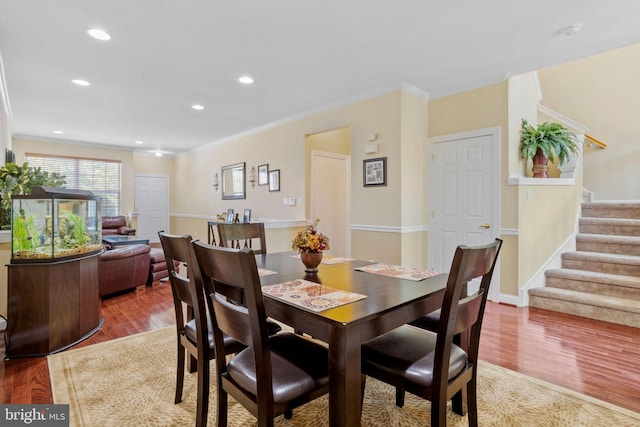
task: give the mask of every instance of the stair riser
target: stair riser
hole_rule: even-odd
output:
[[[582,217],[612,218],[625,218],[640,219],[640,206],[635,204],[627,207],[607,206],[582,206]]]
[[[610,309],[554,299],[531,295],[529,301],[529,306],[550,310],[603,321],[640,328],[640,314]]]
[[[640,236],[640,227],[636,226],[632,226],[596,224],[583,224],[581,223],[579,227],[580,233],[585,234],[597,234],[612,235],[635,236]]]
[[[611,296],[637,300],[640,301],[640,289],[617,286],[604,283],[574,280],[552,277],[546,277],[546,287],[559,288],[607,296]]]
[[[562,261],[562,267],[564,268],[588,271],[592,271],[611,274],[625,275],[637,277],[640,277],[640,266],[636,265],[622,264],[618,264],[595,261],[586,261],[563,258]]]
[[[577,241],[577,251],[593,252],[614,254],[625,255],[629,255],[640,256],[640,245],[621,244],[611,243],[585,242]]]

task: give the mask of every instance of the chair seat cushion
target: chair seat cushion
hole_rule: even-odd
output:
[[[408,381],[428,387],[432,384],[433,379],[434,359],[436,344],[436,334],[410,326],[403,326],[378,337],[362,345],[362,367],[365,374],[369,368],[379,372],[387,372],[396,376],[401,376]],[[467,354],[458,345],[452,345],[449,366],[449,380],[455,378],[467,365]]]
[[[316,343],[297,335],[288,332],[278,334],[270,337],[269,342],[271,353],[272,379],[274,402],[278,404],[290,401],[328,384],[328,353],[326,348]],[[254,350],[250,347],[237,354],[228,364],[227,373],[232,380],[241,387],[254,395],[257,393],[257,387],[255,366]]]
[[[410,323],[410,324],[418,327],[424,329],[431,331],[436,332],[439,324],[441,310],[438,309]]]

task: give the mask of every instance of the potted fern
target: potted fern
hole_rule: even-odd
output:
[[[556,163],[560,166],[567,162],[571,157],[579,154],[578,141],[575,135],[569,129],[558,123],[550,122],[545,122],[536,126],[531,125],[524,119],[522,119],[521,128],[520,151],[521,158],[524,160],[533,159],[533,177],[547,178],[548,161]]]

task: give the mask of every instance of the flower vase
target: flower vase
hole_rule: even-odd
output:
[[[302,262],[305,266],[305,272],[310,273],[317,273],[318,270],[318,266],[321,262],[323,254],[322,252],[301,252],[300,254]]]

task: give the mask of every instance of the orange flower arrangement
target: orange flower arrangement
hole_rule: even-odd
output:
[[[329,249],[329,238],[325,235],[317,231],[317,223],[321,220],[317,217],[312,223],[302,230],[298,231],[292,242],[292,249],[299,252],[314,253],[319,253],[326,249]]]

